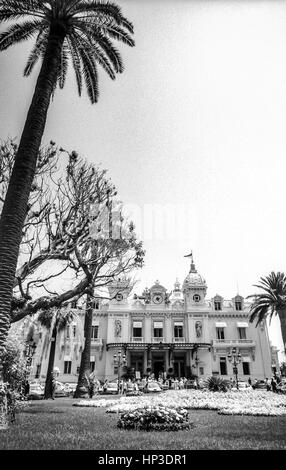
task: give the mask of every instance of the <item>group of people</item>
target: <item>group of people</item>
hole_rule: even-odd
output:
[[[265,381],[264,382],[266,386],[266,390],[268,391],[272,391],[273,392],[278,393],[278,386],[281,382],[281,378],[277,375],[274,375],[271,379],[266,377]],[[255,389],[258,383],[258,381],[256,378],[252,384],[252,381],[250,377],[248,380],[249,385],[253,388]]]
[[[133,392],[144,391],[148,384],[148,382],[152,382],[156,381],[161,388],[163,389],[182,390],[190,387],[190,381],[185,377],[177,378],[170,377],[164,379],[161,375],[157,380],[153,373],[148,377],[144,377],[141,379],[127,379],[121,378],[120,380],[116,379],[118,394],[124,395],[128,392]],[[87,379],[89,393],[89,397],[91,398],[99,393],[102,388],[103,393],[107,391],[108,384],[108,380],[106,379],[102,387],[100,381],[96,378],[94,373],[91,373]],[[269,391],[278,392],[278,386],[281,380],[278,376],[273,376],[271,379],[267,378],[265,379],[266,389]],[[197,378],[191,381],[191,388],[200,389],[202,384],[200,380]],[[251,387],[255,389],[258,382],[255,378],[253,382],[250,376],[248,382]],[[234,388],[236,384],[235,379],[230,379],[231,384]]]

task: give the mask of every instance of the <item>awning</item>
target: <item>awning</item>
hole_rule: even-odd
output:
[[[154,328],[163,328],[163,322],[154,322]]]
[[[134,321],[133,324],[133,328],[142,328],[142,321]]]
[[[64,356],[64,361],[71,361],[71,356],[70,355],[68,356]]]
[[[241,328],[245,328],[249,326],[247,322],[237,322],[237,327]]]
[[[174,326],[183,326],[183,321],[175,321],[174,324]]]
[[[95,362],[95,356],[90,356],[90,362]]]
[[[215,323],[216,327],[227,327],[227,324],[224,322],[217,322]]]
[[[248,356],[242,356],[242,362],[251,362],[251,358]]]
[[[97,320],[92,320],[92,326],[99,326],[99,321]]]

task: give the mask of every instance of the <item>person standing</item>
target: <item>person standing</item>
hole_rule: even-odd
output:
[[[95,382],[95,376],[93,371],[89,376],[88,386],[89,398],[92,399],[94,394]]]
[[[52,374],[52,387],[51,385],[52,390],[51,397],[53,401],[55,399],[56,385],[56,376],[54,372]]]
[[[277,383],[274,377],[272,377],[271,382],[271,387],[273,392],[276,393],[277,393]]]
[[[252,386],[252,382],[251,377],[249,377],[248,382],[249,385]]]
[[[268,380],[267,376],[265,380],[266,385],[266,389],[267,391],[271,391],[271,382],[269,378]]]

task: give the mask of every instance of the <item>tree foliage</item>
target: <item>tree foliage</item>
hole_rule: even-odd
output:
[[[12,22],[0,35],[0,51],[5,50],[11,46],[29,39],[35,40],[24,70],[24,75],[29,77],[37,62],[43,58],[48,48],[48,42],[52,32],[64,36],[57,73],[57,82],[54,86],[64,87],[70,60],[74,69],[78,92],[81,96],[84,83],[91,103],[97,102],[99,93],[98,88],[98,65],[103,69],[113,81],[117,73],[122,73],[124,68],[120,54],[113,44],[113,40],[121,42],[130,46],[134,46],[133,33],[133,25],[122,13],[120,7],[113,3],[89,0],[0,0],[0,22]]]
[[[11,311],[11,323],[29,315],[59,307],[74,299],[78,299],[86,294],[97,294],[122,273],[131,272],[134,268],[142,266],[144,255],[141,242],[137,240],[133,223],[125,220],[115,187],[106,175],[106,171],[93,164],[88,163],[74,151],[68,152],[52,143],[40,150],[36,174],[33,183],[28,206],[14,286],[14,293]],[[14,141],[8,140],[0,145],[0,165],[1,169],[0,196],[3,201],[17,147]],[[63,289],[59,286],[66,283],[57,281],[66,277],[70,280]]]

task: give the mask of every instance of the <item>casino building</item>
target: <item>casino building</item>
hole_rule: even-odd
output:
[[[182,285],[177,280],[171,293],[157,281],[141,295],[131,295],[127,279],[118,279],[109,286],[110,301],[94,302],[91,353],[90,361],[92,369],[100,380],[118,378],[118,365],[115,358],[119,351],[126,356],[127,368],[138,378],[152,373],[156,376],[171,374],[177,377],[190,377],[194,375],[204,378],[213,375],[229,378],[233,377],[233,365],[228,355],[235,352],[241,354],[237,372],[239,379],[246,380],[250,377],[260,379],[273,376],[273,367],[277,361],[277,353],[270,343],[266,324],[256,327],[254,323],[249,323],[249,305],[240,294],[228,300],[217,294],[213,299],[206,300],[207,286],[206,281],[197,270],[192,258],[189,272]],[[77,382],[81,353],[84,343],[83,327],[84,319],[84,308],[72,303],[69,308],[77,310],[78,320],[57,335],[55,366],[59,372],[58,379],[64,382]],[[33,333],[37,346],[32,362],[31,376],[44,380],[46,374],[50,341],[49,334],[37,324]]]

